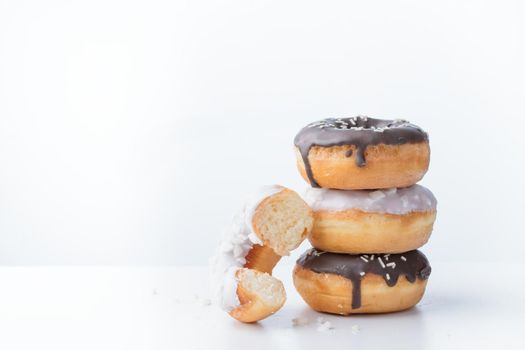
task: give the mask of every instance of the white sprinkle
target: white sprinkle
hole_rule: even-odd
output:
[[[231,240],[231,243],[234,245],[238,245],[242,244],[245,240],[245,236],[241,235],[242,234],[238,234],[234,236],[233,236]]]
[[[366,254],[361,255],[365,257],[365,258],[369,258],[370,257]]]
[[[392,268],[393,270],[396,266],[396,263],[394,262],[390,262],[392,263],[387,263],[386,266],[388,266]]]
[[[400,259],[406,262],[408,260],[403,256],[399,257],[402,258]]]
[[[386,276],[387,280],[390,280],[390,276],[387,272]]]
[[[387,262],[389,259],[390,254],[385,254],[384,257]]]
[[[360,327],[356,324],[357,325],[353,325],[351,328],[352,334],[354,334],[354,335],[359,333],[360,329]]]
[[[371,261],[373,261],[375,256],[373,253],[370,258]]]
[[[369,262],[364,256],[360,256],[361,259],[367,263]]]
[[[391,194],[395,194],[397,192],[397,188],[389,188],[391,189],[382,190],[386,193],[390,195]]]
[[[381,258],[382,257],[378,257],[378,260],[380,264],[382,267],[383,268],[385,268],[386,265],[384,263]]]
[[[364,276],[365,274],[365,272],[360,272],[360,276]]]
[[[322,121],[318,121],[320,122],[315,122],[310,124],[308,127],[317,127],[322,125],[325,123]]]
[[[369,195],[373,200],[377,200],[381,199],[385,197],[385,194],[380,190],[375,190],[377,191],[370,192]]]
[[[323,317],[318,317],[317,319],[317,323],[318,325],[317,330],[321,332],[326,332],[330,330],[333,330],[334,328],[330,322],[326,320],[325,321]]]
[[[241,257],[244,253],[242,246],[238,245],[235,245],[233,248],[233,256],[237,258],[237,257]]]
[[[220,247],[220,251],[226,253],[233,251],[233,245],[229,242],[223,242]]]
[[[310,320],[308,318],[304,318],[298,317],[292,319],[292,323],[294,327],[302,326],[306,325],[310,323]]]
[[[200,297],[199,295],[195,295],[194,297],[197,304],[201,305],[202,306],[207,306],[211,305],[211,300],[206,298]]]

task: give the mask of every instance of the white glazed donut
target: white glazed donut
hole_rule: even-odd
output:
[[[286,296],[282,282],[271,276],[273,268],[283,255],[287,255],[300,244],[311,230],[313,223],[313,217],[310,207],[294,192],[283,186],[263,186],[246,205],[244,210],[234,217],[232,224],[225,234],[216,255],[212,260],[212,284],[216,303],[236,319],[243,322],[255,322],[267,317],[280,309],[286,300]]]
[[[313,246],[321,250],[339,253],[357,254],[362,253],[399,253],[419,248],[427,242],[431,234],[436,215],[437,202],[431,191],[421,185],[414,185],[409,187],[396,189],[348,191],[312,188],[308,189],[304,198],[314,211],[315,223],[309,238]]]

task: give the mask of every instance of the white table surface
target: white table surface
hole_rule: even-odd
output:
[[[281,311],[270,318],[257,324],[249,325],[239,323],[207,302],[207,269],[200,267],[147,268],[86,267],[0,267],[0,349],[211,349],[314,349],[330,346],[352,349],[525,349],[525,289],[523,265],[471,264],[442,264],[436,263],[424,299],[415,309],[395,314],[342,317],[316,313],[307,307],[298,296],[290,282],[290,266],[279,266],[274,275],[284,280],[288,294],[288,301]],[[319,331],[316,320],[319,316],[330,322],[334,328],[328,331]],[[291,320],[298,317],[312,322],[302,326],[294,326]]]

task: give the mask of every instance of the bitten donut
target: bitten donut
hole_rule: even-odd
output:
[[[313,246],[321,250],[339,253],[398,253],[416,249],[424,245],[430,237],[435,219],[437,202],[431,191],[421,185],[415,185],[406,188],[381,190],[337,190],[309,188],[303,196],[314,212],[314,226],[308,238]]]
[[[311,186],[346,190],[353,189],[375,189],[399,187],[406,187],[414,184],[422,178],[428,169],[430,157],[430,151],[427,133],[417,126],[403,120],[386,120],[364,117],[354,117],[350,118],[330,118],[309,124],[296,135],[294,142],[296,149],[297,166],[302,176]]]
[[[329,253],[312,248],[301,256],[297,263],[293,273],[294,286],[308,305],[317,311],[345,315],[356,313],[382,313],[399,311],[410,308],[418,303],[423,296],[431,268],[427,259],[421,252],[416,250],[399,254],[368,254],[356,255]]]
[[[226,231],[217,253],[212,260],[212,286],[216,303],[236,319],[243,322],[255,322],[265,318],[279,310],[286,300],[286,295],[282,282],[270,275],[281,256],[287,255],[301,243],[310,231],[313,224],[313,214],[307,204],[294,192],[281,186],[267,186],[260,189],[256,195],[250,200],[243,211],[234,217],[231,227]]]

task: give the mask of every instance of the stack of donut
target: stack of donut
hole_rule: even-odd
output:
[[[404,120],[386,120],[363,117],[331,118],[309,124],[296,135],[295,142],[298,168],[302,176],[311,186],[304,197],[313,211],[314,223],[308,238],[313,247],[299,258],[293,273],[295,287],[308,305],[318,311],[344,315],[356,313],[376,313],[400,311],[415,306],[423,296],[431,268],[424,254],[417,249],[428,241],[436,215],[436,200],[429,189],[416,184],[425,174],[429,166],[430,152],[428,136],[421,128]]]

